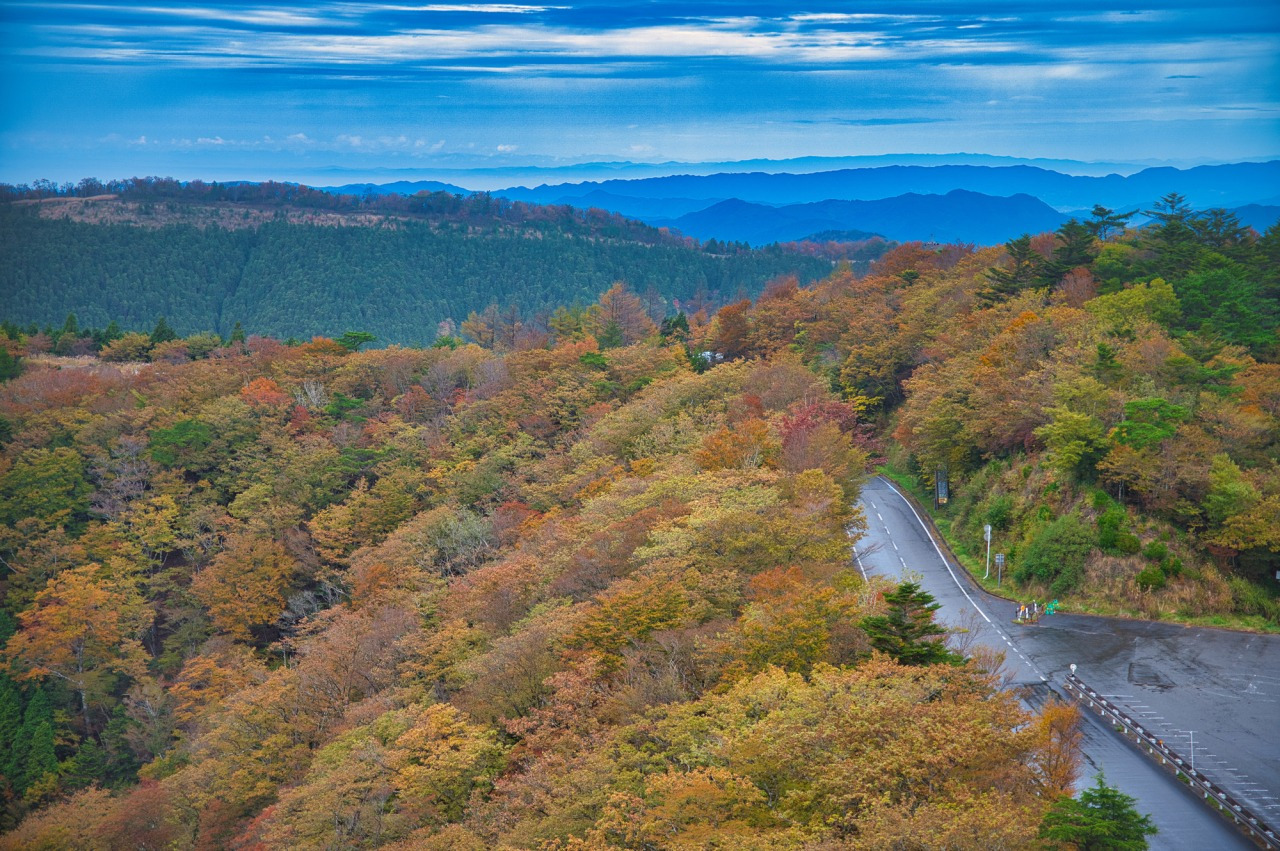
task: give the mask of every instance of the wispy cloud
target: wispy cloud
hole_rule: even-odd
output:
[[[1072,151],[1047,145],[1113,145],[1126,138],[1130,157],[1152,145],[1222,145],[1225,131],[1196,132],[1196,125],[1250,127],[1253,150],[1280,151],[1273,113],[1280,62],[1280,6],[1272,0],[1149,0],[1136,9],[1113,0],[1083,0],[1067,8],[1037,0],[1004,0],[998,5],[939,0],[872,0],[852,8],[843,0],[650,0],[519,2],[328,0],[302,5],[276,0],[199,0],[191,7],[157,0],[13,0],[0,5],[0,68],[9,101],[0,117],[0,144],[18,156],[55,138],[120,150],[256,155],[275,150],[294,157],[426,156],[466,150],[507,157],[693,153],[703,159],[814,153],[839,154],[968,147],[1064,156]],[[1119,154],[1090,150],[1085,158]]]
[[[419,6],[384,6],[380,8],[399,11],[446,12],[458,12],[482,14],[529,14],[556,9],[567,9],[572,8],[567,6],[546,6],[507,4],[432,4]]]
[[[990,61],[1017,55],[1053,62],[1055,50],[1114,51],[1114,40],[1130,38],[1135,49],[1146,44],[1143,32],[1108,36],[1101,45],[1095,27],[1081,35],[1079,25],[1114,19],[1135,30],[1164,22],[1169,16],[1108,11],[1056,18],[1043,14],[995,17],[934,10],[935,3],[923,3],[923,13],[809,11],[727,16],[694,6],[643,15],[623,7],[610,16],[570,6],[503,3],[404,4],[324,2],[303,10],[286,6],[168,6],[80,3],[55,5],[56,13],[39,3],[13,3],[32,24],[33,39],[13,41],[16,53],[34,57],[110,63],[146,61],[160,65],[235,67],[287,66],[293,63],[371,64],[375,65],[520,56],[533,63],[551,58],[596,61],[655,58],[671,60],[709,58],[801,66],[899,62]],[[494,16],[509,16],[511,24],[491,23]]]
[[[803,125],[827,125],[864,126],[868,127],[938,123],[948,121],[953,119],[937,117],[922,117],[902,116],[900,117],[880,117],[852,118],[838,117],[793,119],[792,123]]]

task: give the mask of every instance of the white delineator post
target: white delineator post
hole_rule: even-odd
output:
[[[992,528],[990,524],[984,525],[984,537],[986,544],[986,569],[984,579],[989,579],[991,552],[991,546]]]

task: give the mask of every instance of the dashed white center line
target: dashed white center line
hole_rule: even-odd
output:
[[[919,513],[911,503],[891,482],[889,487],[903,502],[914,516],[925,536],[932,544],[939,559],[957,587],[976,612],[989,624],[994,628],[995,622],[972,597],[956,575]],[[1041,682],[1049,682],[1048,677],[1039,671],[1035,664],[1023,657],[1034,673],[1038,675]],[[1017,652],[1010,639],[996,628],[996,632],[1009,646]],[[905,570],[906,564],[900,555],[899,560]],[[877,511],[877,516],[883,523],[883,518]],[[886,524],[886,534],[890,534]]]

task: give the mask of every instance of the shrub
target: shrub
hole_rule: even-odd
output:
[[[1163,542],[1157,541],[1152,541],[1142,550],[1143,556],[1152,561],[1159,562],[1164,561],[1169,555],[1168,548]]]
[[[1049,583],[1054,594],[1062,594],[1076,586],[1082,577],[1086,559],[1097,544],[1097,537],[1089,526],[1083,522],[1078,514],[1073,513],[1059,518],[1038,530],[1026,548],[1025,553],[1014,572],[1015,578],[1024,583],[1033,579]]]
[[[1007,494],[992,499],[987,508],[985,516],[986,523],[990,524],[994,529],[1003,530],[1008,528],[1013,512],[1013,498]]]
[[[1122,506],[1113,503],[1098,518],[1098,546],[1106,552],[1116,554],[1135,554],[1142,548],[1138,538],[1126,529],[1128,517]]]
[[[1135,580],[1139,587],[1148,591],[1161,589],[1165,586],[1166,580],[1164,572],[1156,565],[1149,565],[1138,573]]]
[[[580,363],[584,365],[603,370],[608,368],[608,361],[599,351],[590,351],[582,354],[579,358]]]
[[[1234,608],[1237,613],[1249,615],[1254,614],[1262,616],[1273,622],[1280,622],[1280,600],[1275,599],[1268,590],[1241,577],[1231,577],[1228,581],[1232,595]]]

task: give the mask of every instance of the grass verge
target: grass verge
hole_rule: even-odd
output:
[[[942,537],[949,552],[964,568],[976,583],[991,594],[1013,601],[1052,600],[1046,588],[1037,585],[1017,586],[1008,575],[1000,579],[994,564],[994,552],[990,576],[986,577],[986,551],[975,554],[952,534],[952,522],[945,509],[940,511],[933,506],[933,491],[917,477],[903,470],[884,465],[875,470],[914,498],[917,504],[928,516]],[[1227,613],[1196,615],[1170,613],[1156,620],[1192,626],[1210,627],[1270,634],[1280,633],[1280,626],[1262,616]],[[1060,610],[1065,612],[1142,620],[1154,619],[1105,599],[1070,595],[1060,600]]]

